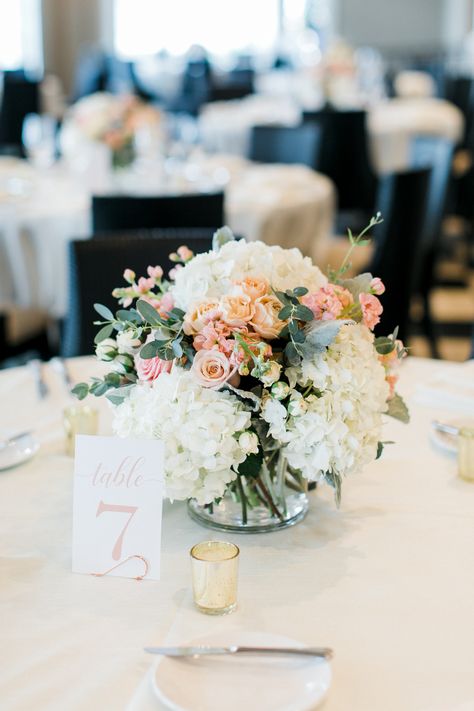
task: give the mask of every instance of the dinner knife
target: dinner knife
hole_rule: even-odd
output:
[[[453,425],[442,423],[436,420],[435,419],[432,423],[433,428],[438,431],[455,436],[459,435],[460,428]]]
[[[47,396],[48,392],[48,387],[43,377],[41,361],[38,359],[33,359],[29,362],[29,366],[33,374],[35,381],[38,393],[39,398],[43,399]]]
[[[200,646],[178,647],[145,647],[144,651],[151,654],[173,657],[186,657],[213,656],[243,654],[278,655],[288,656],[289,655],[298,655],[318,657],[329,659],[333,654],[332,649],[325,647],[256,647],[248,646],[232,645],[222,647]]]

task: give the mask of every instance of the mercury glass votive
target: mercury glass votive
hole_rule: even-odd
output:
[[[461,428],[458,437],[458,468],[459,476],[465,480],[474,482],[474,427],[464,427],[466,428]]]
[[[75,448],[75,436],[79,434],[96,435],[98,431],[98,410],[87,405],[82,405],[78,404],[66,408],[63,413],[63,419],[65,435],[65,445],[66,453],[70,456],[74,456]]]
[[[206,541],[196,544],[191,550],[192,580],[194,601],[197,608],[203,613],[213,615],[222,615],[227,614],[235,610],[237,603],[237,594],[239,549],[235,544],[219,541]]]

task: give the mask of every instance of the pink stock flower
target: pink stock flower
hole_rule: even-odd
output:
[[[371,294],[361,293],[359,296],[359,300],[361,305],[364,324],[371,330],[380,322],[380,315],[383,310],[383,308],[378,298]]]
[[[168,373],[172,371],[173,361],[162,360],[158,356],[150,359],[144,359],[137,355],[136,355],[134,360],[139,381],[154,381],[163,373]]]
[[[156,280],[160,280],[162,278],[163,274],[163,269],[159,266],[148,266],[147,268],[147,272],[150,278],[152,278]]]
[[[199,350],[196,354],[190,371],[202,387],[217,389],[233,378],[233,383],[237,382],[234,376],[238,375],[236,366],[232,366],[229,360],[225,354],[217,350]]]
[[[226,325],[218,321],[216,322],[211,322],[204,326],[200,332],[200,333],[195,336],[193,344],[196,351],[205,350],[210,350],[214,349],[228,355],[232,352],[234,345],[234,341],[230,339],[226,338],[226,336],[230,335],[230,331]]]
[[[177,249],[177,253],[179,257],[183,262],[187,262],[188,261],[194,257],[194,254],[192,250],[191,250],[186,246],[181,246]]]
[[[370,288],[373,294],[377,295],[378,296],[382,295],[385,291],[385,286],[382,281],[379,277],[375,277],[371,280],[370,284]]]
[[[338,285],[332,284],[328,284],[322,287],[316,292],[308,294],[302,297],[302,303],[313,311],[315,319],[320,320],[333,320],[338,318],[344,309],[350,306],[353,302],[352,294],[346,289]]]
[[[140,277],[138,281],[137,287],[140,294],[144,294],[151,290],[155,286],[155,282],[154,279],[150,278]]]
[[[134,271],[128,268],[124,270],[123,275],[124,280],[131,284],[133,283],[136,277],[136,275]]]
[[[395,390],[396,384],[398,380],[399,375],[394,373],[390,373],[386,375],[386,382],[388,383],[389,387],[389,399],[393,397],[395,393]]]
[[[172,280],[174,280],[181,269],[183,269],[183,265],[181,264],[177,264],[176,266],[169,271],[169,278]]]
[[[173,298],[170,292],[166,292],[162,297],[158,305],[158,310],[161,316],[167,317],[169,313],[174,307],[174,303]]]

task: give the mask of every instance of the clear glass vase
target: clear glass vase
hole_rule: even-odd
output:
[[[207,505],[199,505],[195,499],[188,500],[188,512],[191,517],[204,526],[221,530],[245,533],[254,533],[267,532],[291,526],[304,518],[308,509],[307,484],[301,476],[290,469],[282,452],[276,451],[266,455],[258,476],[249,477],[240,475],[228,488],[227,492],[220,502]]]

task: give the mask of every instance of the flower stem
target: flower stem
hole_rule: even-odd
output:
[[[274,515],[282,522],[284,521],[284,518],[276,506],[268,490],[262,480],[260,476],[256,478],[256,480],[259,486],[267,504]]]
[[[248,520],[247,517],[247,503],[245,494],[240,474],[237,477],[237,485],[239,492],[240,500],[242,511],[242,522],[245,526]]]

